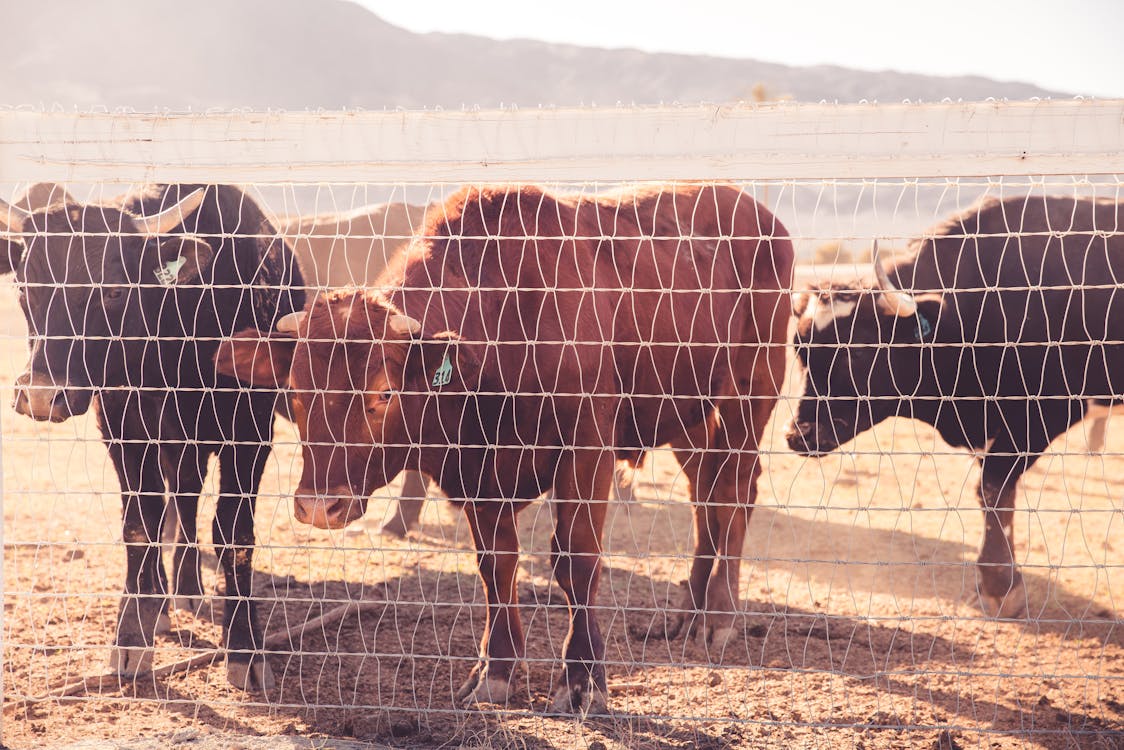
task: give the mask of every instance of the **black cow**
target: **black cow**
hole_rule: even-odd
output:
[[[167,623],[168,594],[174,595],[177,606],[196,607],[202,596],[195,532],[197,503],[211,455],[217,455],[221,477],[212,535],[225,578],[223,628],[228,680],[245,689],[266,689],[272,682],[251,595],[254,502],[265,462],[270,452],[276,391],[242,388],[235,380],[217,375],[212,362],[220,339],[253,324],[272,328],[274,321],[303,306],[302,280],[291,253],[254,201],[233,186],[155,186],[110,205],[55,204],[31,213],[0,203],[0,227],[10,249],[0,271],[15,271],[32,347],[26,371],[17,380],[16,411],[39,420],[62,421],[95,405],[98,426],[121,482],[127,573],[111,665],[129,676],[151,668],[154,634]],[[160,557],[158,543],[167,492],[181,519],[170,587]]]
[[[1083,417],[1091,400],[1113,399],[1124,392],[1124,296],[1117,293],[1117,281],[1124,278],[1124,235],[1118,234],[1123,217],[1116,201],[1057,197],[1027,196],[1000,200],[990,199],[930,230],[911,245],[912,255],[888,272],[876,260],[877,282],[872,290],[825,285],[797,302],[798,325],[794,344],[806,373],[804,395],[786,438],[793,451],[821,456],[890,416],[909,416],[934,426],[948,444],[967,447],[980,454],[981,474],[979,493],[986,526],[978,559],[978,589],[984,609],[998,617],[1019,616],[1027,606],[1021,577],[1014,559],[1013,512],[1017,483],[1053,439]]]

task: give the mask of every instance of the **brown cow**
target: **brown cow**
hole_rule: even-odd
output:
[[[428,207],[399,202],[363,206],[343,213],[285,217],[279,221],[279,231],[297,256],[307,283],[319,289],[377,285],[385,269],[408,244],[415,232],[421,228]],[[419,472],[406,470],[402,489],[392,516],[382,527],[383,533],[403,538],[418,527],[420,515],[428,490],[429,479]],[[617,467],[613,488],[614,497],[631,501],[633,494],[632,468],[622,461]]]
[[[321,289],[346,287],[350,285],[369,286],[374,284],[390,262],[408,243],[413,234],[423,223],[426,207],[399,201],[361,207],[344,213],[286,217],[279,221],[279,231],[296,254],[307,284]],[[392,516],[381,529],[383,533],[403,538],[417,527],[427,491],[428,479],[418,471],[406,471],[402,492]]]
[[[616,457],[634,460],[646,449],[670,442],[689,479],[695,507],[696,547],[686,604],[675,625],[700,625],[719,651],[734,634],[741,550],[760,472],[758,444],[782,386],[794,251],[785,230],[767,210],[733,186],[651,186],[607,195],[555,196],[531,187],[464,189],[428,216],[425,228],[394,273],[398,283],[386,293],[335,291],[281,323],[289,338],[248,329],[224,344],[216,359],[220,370],[252,382],[290,386],[303,446],[303,473],[295,497],[295,517],[320,528],[340,528],[364,513],[368,495],[409,465],[432,475],[446,494],[462,503],[473,535],[488,608],[480,659],[457,696],[466,703],[507,701],[525,643],[516,598],[517,512],[553,485],[556,522],[552,543],[552,570],[569,603],[570,629],[553,710],[606,709],[604,646],[593,607],[600,573],[601,535]]]

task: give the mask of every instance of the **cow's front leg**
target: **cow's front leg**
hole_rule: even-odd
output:
[[[983,473],[979,488],[979,495],[984,517],[984,530],[978,558],[977,585],[981,606],[988,616],[1000,618],[1020,617],[1026,609],[1027,603],[1023,581],[1014,558],[1013,512],[1017,491],[1017,478],[1006,476],[996,476]]]
[[[171,590],[175,607],[196,614],[202,609],[204,600],[200,554],[197,537],[197,516],[199,491],[174,495],[173,500],[176,516],[176,531],[173,555]]]
[[[160,465],[173,500],[165,511],[164,532],[167,537],[171,522],[171,540],[174,544],[171,587],[174,605],[180,609],[196,613],[202,608],[203,598],[200,555],[197,539],[197,521],[198,499],[202,489],[206,471],[207,454],[198,447],[186,444],[162,448]]]
[[[564,646],[564,665],[559,685],[554,694],[550,710],[558,712],[608,713],[607,690],[604,656],[605,647],[595,613],[595,601],[601,570],[601,539],[607,507],[607,501],[613,481],[614,457],[610,450],[579,449],[565,455],[558,468],[555,483],[556,524],[552,538],[552,565],[555,578],[567,599],[570,622]]]
[[[126,580],[118,617],[114,643],[110,659],[110,667],[121,675],[132,676],[152,669],[155,634],[168,631],[166,579],[160,555],[160,535],[165,502],[163,481],[159,471],[155,445],[121,441],[109,442],[109,452],[118,474],[122,489],[123,516],[122,533],[126,549]]]
[[[220,452],[220,495],[213,524],[213,540],[225,579],[225,598],[223,610],[223,625],[224,645],[227,650],[227,679],[235,686],[247,691],[263,691],[271,689],[275,683],[272,672],[261,650],[264,644],[251,588],[253,570],[252,563],[254,544],[254,510],[257,490],[270,449],[268,444],[237,446]]]
[[[1083,417],[1084,401],[1075,399],[1069,403],[1069,410],[1054,408],[1054,402],[1040,402],[1032,400],[1024,406],[1012,408],[1000,416],[1005,430],[995,437],[981,461],[981,475],[979,495],[984,517],[984,531],[978,559],[977,585],[981,606],[990,617],[1015,618],[1024,615],[1028,605],[1022,576],[1015,562],[1013,525],[1015,504],[1019,479],[1037,460],[1055,438]]]
[[[478,567],[487,599],[487,614],[480,650],[480,660],[455,696],[462,705],[471,706],[480,703],[506,703],[510,697],[516,669],[525,655],[525,641],[517,605],[516,578],[519,554],[516,513],[520,506],[513,502],[496,500],[465,503],[465,510],[477,552]]]

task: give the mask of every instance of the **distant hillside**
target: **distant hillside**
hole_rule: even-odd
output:
[[[679,102],[725,102],[748,99],[755,83],[802,101],[919,100],[1051,97],[1069,96],[1027,84],[972,77],[940,78],[887,71],[874,73],[829,66],[797,68],[748,60],[558,45],[526,40],[500,41],[468,35],[416,34],[389,24],[359,5],[343,0],[194,0],[188,3],[165,0],[107,0],[89,3],[60,0],[0,0],[6,39],[0,47],[0,105],[131,108],[139,110],[229,108],[360,108],[560,105]],[[745,54],[754,53],[749,35]]]
[[[98,0],[0,0],[6,42],[0,45],[0,104],[87,109],[93,107],[151,110],[357,108],[588,105],[724,102],[750,99],[755,86],[804,101],[881,101],[1047,97],[1070,96],[1024,84],[976,78],[943,78],[888,72],[873,73],[828,66],[799,68],[748,60],[559,45],[527,40],[501,41],[468,35],[418,34],[390,25],[360,5],[344,0]],[[760,196],[786,221],[801,257],[811,257],[820,245],[844,238],[847,252],[864,253],[870,237],[907,238],[977,198],[978,188],[950,192],[944,183],[910,187],[887,180],[874,190],[863,184],[795,184]],[[273,211],[315,213],[391,199],[425,202],[436,197],[427,187],[400,188],[372,185],[362,189],[259,186],[257,194]],[[77,195],[96,186],[69,186]],[[747,37],[746,55],[753,55],[752,36]]]

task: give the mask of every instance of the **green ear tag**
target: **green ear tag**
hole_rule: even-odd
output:
[[[178,273],[186,263],[186,259],[182,257],[177,257],[176,259],[166,262],[162,268],[157,269],[154,273],[161,286],[174,286],[178,278]]]
[[[447,353],[446,353],[441,364],[436,371],[432,381],[432,387],[441,387],[451,382],[453,370],[452,364]]]

